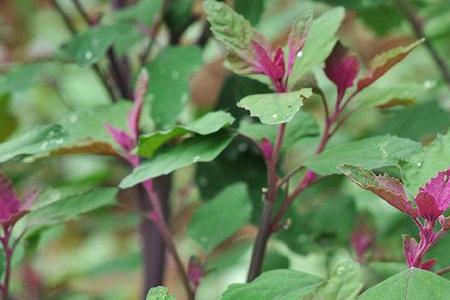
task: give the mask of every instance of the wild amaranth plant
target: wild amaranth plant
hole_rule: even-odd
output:
[[[415,206],[409,201],[402,183],[395,178],[385,175],[376,175],[372,172],[356,166],[344,165],[338,168],[354,182],[361,187],[372,192],[403,213],[407,214],[417,226],[419,233],[419,242],[413,237],[405,235],[403,239],[404,254],[407,265],[411,268],[418,268],[429,270],[435,265],[436,259],[423,260],[428,250],[436,244],[447,232],[450,228],[450,219],[445,217],[444,214],[450,206],[450,187],[449,178],[450,170],[440,172],[423,186],[419,190],[414,199]],[[441,224],[438,231],[436,227],[437,223]]]
[[[382,76],[405,57],[420,41],[405,47],[396,48],[376,56],[372,61],[368,70],[357,80],[360,65],[356,56],[349,54],[347,49],[338,43],[332,50],[328,44],[334,45],[336,41],[335,34],[344,16],[344,11],[338,8],[324,14],[313,23],[311,13],[307,13],[298,19],[291,27],[287,43],[287,57],[281,46],[274,46],[252,27],[249,22],[226,5],[215,1],[205,1],[205,7],[212,30],[216,37],[224,43],[228,50],[227,65],[238,74],[257,78],[264,82],[269,81],[271,86],[278,96],[272,96],[272,102],[264,104],[263,99],[266,95],[252,95],[241,100],[237,105],[250,111],[252,116],[258,117],[262,123],[278,126],[278,133],[273,143],[266,138],[255,142],[260,148],[267,167],[267,188],[263,190],[264,206],[261,215],[259,229],[253,248],[252,257],[247,279],[251,281],[260,275],[268,241],[271,235],[281,228],[282,219],[294,200],[306,189],[318,180],[318,176],[313,170],[307,169],[302,179],[294,185],[294,189],[289,191],[289,182],[293,175],[302,170],[302,165],[284,177],[278,174],[278,167],[286,129],[288,122],[301,106],[301,102],[305,100],[311,95],[309,90],[296,88],[298,83],[320,55],[326,58],[324,72],[337,88],[337,94],[332,111],[328,106],[328,100],[318,86],[313,88],[321,96],[324,112],[324,126],[320,140],[314,153],[319,154],[323,152],[331,138],[343,123],[348,119],[355,109],[347,110],[352,99]],[[274,204],[283,188],[285,196],[278,210],[274,211]],[[329,26],[329,32],[324,35],[322,26]],[[292,116],[279,116],[291,110]],[[278,111],[268,105],[284,108]],[[326,47],[318,52],[314,47]],[[351,92],[345,93],[352,88]]]

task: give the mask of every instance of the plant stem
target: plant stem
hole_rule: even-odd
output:
[[[145,217],[143,217],[139,226],[139,230],[141,241],[141,246],[143,257],[143,282],[142,299],[145,299],[148,290],[152,287],[163,285],[164,270],[166,263],[166,255],[164,246],[164,242],[158,230],[158,229],[152,221]],[[161,200],[161,204],[165,220],[167,220],[169,215],[169,196],[171,185],[171,175],[167,175],[153,179],[156,186],[156,192]],[[139,185],[138,189],[139,195],[137,200],[139,209],[146,216],[152,209],[144,186]]]
[[[434,46],[426,36],[424,32],[423,25],[423,21],[422,21],[408,1],[402,0],[395,0],[396,5],[403,14],[407,20],[410,24],[416,37],[420,39],[423,38],[425,39],[424,43],[433,60],[440,71],[444,80],[450,88],[450,70],[448,65],[445,60],[438,52]]]
[[[5,257],[5,266],[3,282],[2,286],[3,298],[1,299],[8,300],[9,298],[9,291],[11,272],[11,268],[13,249],[9,246],[11,235],[12,228],[11,227],[8,227],[4,228],[4,236],[0,238],[0,242],[1,242]]]
[[[268,186],[267,190],[264,194],[264,205],[259,226],[257,235],[253,247],[250,266],[247,277],[247,282],[250,282],[256,278],[261,272],[268,240],[272,232],[271,220],[273,205],[277,197],[278,192],[277,179],[277,174],[276,169],[283,141],[286,128],[286,124],[284,123],[279,126],[276,140],[273,151],[272,157],[266,162],[267,166],[267,176]]]
[[[177,251],[173,238],[166,221],[165,221],[162,208],[160,204],[161,202],[158,195],[155,191],[152,184],[144,184],[146,190],[153,209],[150,214],[150,218],[158,229],[159,232],[163,239],[167,249],[171,254],[174,260],[185,289],[187,294],[187,300],[194,300],[194,292],[189,280],[187,273],[184,267],[181,259]]]

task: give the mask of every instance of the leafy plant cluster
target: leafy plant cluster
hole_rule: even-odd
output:
[[[447,66],[436,47],[448,47],[448,32],[436,29],[442,11],[427,1],[391,2],[311,1],[298,5],[290,1],[203,1],[181,0],[98,1],[93,5],[77,1],[52,1],[46,9],[55,15],[71,35],[48,52],[28,55],[32,61],[5,63],[5,71],[0,78],[0,168],[0,199],[2,299],[133,299],[162,300],[185,299],[257,300],[323,299],[446,299],[450,291],[447,275],[450,220],[446,213],[450,204],[449,113],[437,99],[448,102]],[[400,31],[403,15],[411,24],[416,38],[385,38],[390,33]],[[436,23],[427,31],[418,25],[414,7]],[[358,47],[370,32],[375,51]],[[96,284],[102,278],[111,283],[98,293]],[[69,270],[52,271],[53,259]],[[435,62],[441,73],[425,69]],[[208,104],[199,102],[204,94]],[[128,287],[128,275],[134,282]]]

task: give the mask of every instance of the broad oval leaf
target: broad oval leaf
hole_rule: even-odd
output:
[[[204,204],[194,212],[188,227],[188,235],[200,244],[208,254],[218,245],[229,237],[249,221],[252,207],[251,202],[246,185],[243,183],[236,183],[224,189],[212,199]]]
[[[134,169],[132,173],[122,180],[120,184],[120,188],[129,188],[148,179],[160,176],[190,165],[197,162],[206,162],[215,159],[228,145],[234,137],[234,134],[224,131],[206,136],[199,136],[188,139],[177,145],[163,149],[151,159],[143,163],[138,167]]]
[[[306,88],[294,92],[286,93],[260,94],[248,96],[239,101],[238,106],[250,111],[251,116],[258,117],[261,123],[272,125],[285,123],[293,119],[302,106],[304,100],[309,98],[312,94],[312,89]]]
[[[442,277],[435,274],[435,273],[414,268],[411,268],[389,278],[364,292],[358,299],[361,300],[377,300],[381,299],[388,300],[397,300],[401,299],[408,300],[421,300],[426,299],[441,300],[448,299],[450,292],[450,285],[449,281]]]
[[[223,300],[279,300],[300,300],[315,290],[323,281],[323,279],[314,275],[292,270],[273,270],[262,274],[251,283],[243,284],[233,284],[229,286],[220,299]]]
[[[420,143],[404,138],[389,135],[385,136],[377,136],[332,147],[326,150],[320,154],[309,159],[305,162],[305,166],[311,169],[319,175],[327,175],[339,173],[337,167],[344,164],[358,165],[367,169],[372,169],[396,165],[400,160],[405,159],[411,155],[420,151]]]

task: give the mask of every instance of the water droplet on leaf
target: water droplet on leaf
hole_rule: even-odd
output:
[[[85,53],[85,57],[88,61],[89,60],[93,58],[93,56],[92,52],[89,51]]]
[[[303,56],[303,52],[301,51],[299,51],[296,56],[299,58],[301,58]]]
[[[276,119],[278,116],[278,114],[272,114],[272,118]]]

